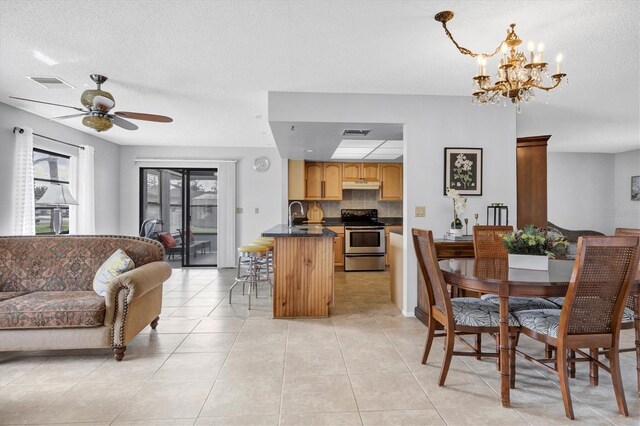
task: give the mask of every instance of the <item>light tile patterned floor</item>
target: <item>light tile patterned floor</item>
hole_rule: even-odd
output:
[[[436,386],[442,355],[438,341],[427,366],[420,363],[426,328],[414,318],[404,318],[389,301],[389,273],[336,273],[336,304],[331,318],[312,320],[271,320],[271,303],[266,288],[250,313],[246,308],[246,298],[236,292],[232,306],[226,302],[234,271],[209,269],[176,270],[165,286],[164,306],[157,332],[147,329],[129,345],[124,361],[117,364],[106,350],[62,351],[0,354],[0,424],[183,425],[368,425],[558,424],[571,423],[565,418],[557,380],[518,360],[518,388],[512,392],[513,409],[500,408],[499,377],[492,359],[454,358],[445,388]],[[577,379],[571,381],[576,415],[580,424],[640,425],[640,402],[635,391],[635,357],[628,352],[622,356],[627,400],[632,417],[624,418],[618,414],[609,376],[602,372],[600,387],[589,386],[586,365],[579,365]],[[541,350],[541,346],[523,336],[521,346]],[[623,346],[633,345],[632,332],[623,333]]]

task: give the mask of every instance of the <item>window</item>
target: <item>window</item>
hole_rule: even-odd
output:
[[[70,157],[52,152],[34,148],[33,153],[34,179],[34,193],[36,206],[35,210],[36,230],[36,235],[54,234],[53,225],[53,211],[54,205],[44,205],[38,204],[39,200],[46,191],[51,183],[69,184],[70,180]],[[62,213],[62,234],[69,234],[69,207],[61,205],[60,209]]]

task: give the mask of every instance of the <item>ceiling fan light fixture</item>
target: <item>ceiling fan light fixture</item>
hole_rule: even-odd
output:
[[[110,110],[115,106],[115,102],[113,100],[103,96],[98,95],[93,98],[93,108],[101,111],[105,113],[106,113]]]
[[[112,121],[106,117],[98,115],[90,115],[83,118],[82,123],[86,126],[91,128],[99,132],[105,131],[110,129],[113,125]]]
[[[85,90],[82,94],[81,99],[81,103],[87,108],[92,109],[94,106],[94,99],[99,96],[99,97],[106,98],[112,101],[113,105],[109,109],[113,108],[115,105],[115,101],[112,95],[108,92],[97,89],[91,89]]]

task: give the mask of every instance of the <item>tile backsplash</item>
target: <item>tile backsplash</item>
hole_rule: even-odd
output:
[[[324,217],[340,217],[340,209],[378,209],[378,213],[379,217],[402,217],[402,201],[381,201],[377,200],[379,191],[375,190],[360,190],[362,189],[349,190],[345,189],[343,192],[343,200],[339,201],[317,201],[321,206],[323,211]],[[313,201],[300,200],[305,208],[305,213],[308,209],[308,207]]]

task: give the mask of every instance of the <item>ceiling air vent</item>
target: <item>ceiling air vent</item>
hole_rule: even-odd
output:
[[[61,79],[56,77],[39,77],[27,76],[27,78],[33,81],[39,85],[47,89],[73,89],[74,87],[68,83]]]
[[[359,129],[348,129],[344,130],[342,135],[345,136],[367,136],[370,131],[371,130]]]

